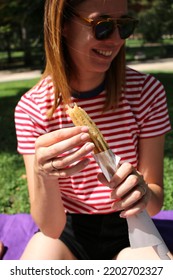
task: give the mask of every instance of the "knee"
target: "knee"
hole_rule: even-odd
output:
[[[127,260],[131,259],[131,250],[133,250],[129,247],[125,248],[118,253],[116,257],[117,260]]]
[[[4,249],[4,245],[0,240],[0,259],[2,259],[4,253],[5,247]]]
[[[160,258],[156,252],[153,247],[148,247],[133,249],[129,247],[128,247],[119,252],[119,253],[116,257],[117,260],[160,260]]]

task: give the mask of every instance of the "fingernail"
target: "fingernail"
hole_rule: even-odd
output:
[[[81,129],[82,132],[88,132],[89,130],[90,129],[86,126],[82,126]]]
[[[86,133],[83,133],[81,136],[81,140],[87,140],[89,137],[90,136]]]
[[[93,150],[93,149],[95,145],[93,143],[89,142],[90,143],[86,143],[85,148],[86,151],[90,151]]]
[[[119,216],[122,218],[126,218],[126,216],[125,212],[121,212]]]

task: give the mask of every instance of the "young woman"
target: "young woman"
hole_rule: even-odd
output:
[[[126,67],[125,60],[125,41],[133,32],[137,21],[128,16],[127,0],[47,0],[45,6],[45,21],[44,25],[45,35],[46,69],[40,82],[32,89],[23,96],[16,107],[15,116],[19,153],[23,154],[27,175],[31,209],[31,213],[40,230],[34,235],[23,254],[22,259],[158,259],[157,255],[152,248],[129,249],[128,231],[126,218],[146,209],[150,215],[154,215],[161,209],[163,201],[163,164],[164,136],[170,129],[170,125],[167,110],[165,93],[162,85],[154,77],[138,72]],[[65,104],[75,102],[87,112],[100,129],[113,152],[121,157],[121,165],[109,183],[106,179],[91,155],[94,147],[90,140],[87,127],[74,127],[71,120],[64,110]],[[137,176],[133,173],[137,169]]]

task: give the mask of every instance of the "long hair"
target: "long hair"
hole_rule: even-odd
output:
[[[46,65],[45,70],[43,74],[43,78],[50,75],[52,79],[54,87],[54,95],[55,95],[53,107],[51,109],[48,114],[51,117],[58,106],[63,99],[64,104],[69,104],[71,99],[70,76],[70,61],[63,36],[62,37],[62,32],[65,21],[70,20],[73,15],[72,10],[86,0],[46,0],[45,4],[44,25],[44,41],[45,45]],[[125,84],[125,48],[123,45],[118,54],[112,62],[110,67],[106,74],[106,98],[103,110],[106,110],[117,106],[120,96],[122,88]]]

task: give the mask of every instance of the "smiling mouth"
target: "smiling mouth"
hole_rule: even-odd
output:
[[[99,54],[105,57],[111,57],[112,53],[114,52],[110,51],[107,51],[95,49],[94,51],[98,54]]]

